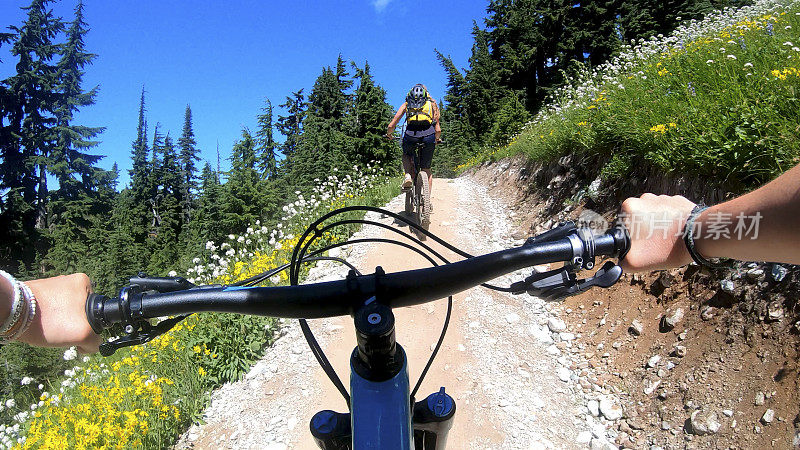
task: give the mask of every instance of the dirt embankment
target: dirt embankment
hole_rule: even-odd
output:
[[[615,286],[606,290],[594,290],[566,301],[559,308],[569,328],[579,328],[586,349],[583,356],[624,397],[625,418],[618,422],[617,444],[627,448],[795,448],[800,447],[800,408],[798,350],[800,275],[791,267],[744,263],[731,270],[710,271],[693,266],[666,272],[627,275]],[[589,207],[610,219],[621,199],[645,185],[665,187],[659,193],[681,193],[690,198],[725,198],[721,193],[693,191],[690,184],[668,186],[652,181],[636,186],[616,187],[614,193],[603,195],[603,188],[579,169],[568,169],[566,163],[544,167],[525,163],[521,158],[482,166],[469,174],[512,205],[516,213],[517,235],[521,237],[547,229],[559,220],[579,218]]]

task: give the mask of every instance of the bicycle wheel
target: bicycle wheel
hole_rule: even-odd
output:
[[[432,207],[430,196],[430,189],[428,177],[425,172],[419,172],[418,177],[417,184],[419,188],[418,200],[419,198],[418,214],[419,223],[424,229],[428,229],[430,222],[430,218]]]

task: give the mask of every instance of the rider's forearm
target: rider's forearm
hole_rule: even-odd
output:
[[[800,193],[800,164],[771,182],[755,191],[721,204],[710,207],[699,216],[696,222],[700,224],[696,247],[700,254],[706,257],[723,257],[749,261],[770,261],[800,264]],[[716,227],[724,233],[708,233],[709,227]]]

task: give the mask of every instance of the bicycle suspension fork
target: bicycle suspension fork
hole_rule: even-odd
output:
[[[413,405],[409,395],[409,384],[406,355],[403,349],[395,340],[394,316],[390,308],[377,302],[373,297],[355,312],[354,319],[358,344],[351,356],[351,413],[337,413],[330,410],[320,411],[311,419],[310,430],[320,448],[325,450],[354,449],[397,449],[440,450],[445,448],[448,432],[451,427],[455,411],[455,403],[442,386],[440,391]]]

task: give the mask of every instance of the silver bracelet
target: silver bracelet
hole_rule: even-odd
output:
[[[7,333],[17,324],[21,317],[26,305],[26,302],[23,295],[22,288],[16,279],[5,271],[0,270],[0,276],[7,279],[11,283],[14,294],[11,310],[8,317],[0,328],[0,338]]]

